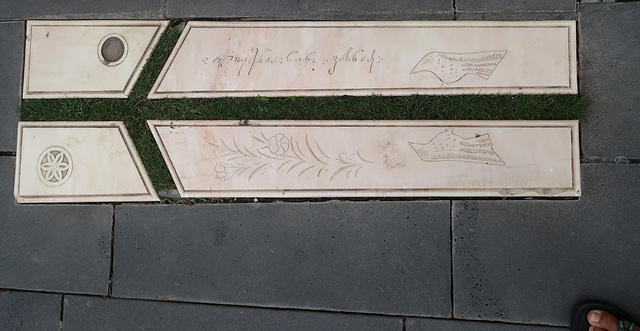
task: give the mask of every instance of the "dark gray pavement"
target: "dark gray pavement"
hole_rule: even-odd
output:
[[[17,204],[13,196],[15,157],[1,156],[0,161],[0,288],[22,289],[29,290],[106,295],[108,289],[113,209],[113,205],[40,205],[34,206]]]
[[[55,294],[42,293],[18,291],[8,291],[0,290],[0,327],[5,330],[55,330],[60,327],[61,295]]]
[[[402,330],[402,318],[353,314],[320,313],[316,312],[275,309],[262,309],[216,305],[188,304],[178,304],[170,302],[114,299],[97,297],[64,296],[64,330],[92,330],[246,330],[250,329],[281,330]]]
[[[583,125],[582,140],[583,152],[586,157],[622,157],[640,159],[640,137],[638,133],[640,126],[640,91],[638,87],[640,71],[640,24],[637,24],[640,16],[640,1],[631,3],[587,4],[581,6],[579,14],[580,47],[579,51],[581,80],[580,85],[581,93],[589,95],[593,102],[590,120]]]
[[[406,331],[430,331],[434,330],[441,331],[459,331],[463,330],[484,331],[558,331],[567,330],[566,328],[543,326],[539,326],[516,324],[481,322],[473,322],[456,319],[454,320],[418,318],[407,318],[405,322],[406,327]]]
[[[520,323],[531,321],[552,325],[565,325],[576,302],[594,298],[618,304],[636,316],[640,316],[640,287],[638,283],[640,272],[640,194],[640,165],[582,164],[583,195],[578,201],[455,201],[453,208],[454,274],[454,316],[467,319],[497,320]]]
[[[243,305],[418,316],[451,317],[451,309],[450,202],[349,202],[198,205],[193,207],[164,205],[148,206],[117,206],[116,213],[113,295],[120,297],[206,302]]]
[[[588,0],[581,3],[564,0],[520,1],[467,0],[333,1],[302,0],[252,1],[157,0],[89,2],[85,1],[50,1],[0,2],[0,206],[0,329],[21,330],[162,329],[359,330],[566,330],[571,309],[582,300],[595,299],[613,302],[640,317],[640,139],[640,101],[638,68],[640,49],[640,2],[611,3]],[[416,20],[439,19],[511,20],[578,19],[580,88],[593,102],[589,121],[581,124],[583,191],[579,200],[510,200],[351,201],[214,204],[196,206],[140,204],[17,205],[13,197],[15,136],[20,98],[25,19],[160,18],[164,17],[263,20],[328,19]]]
[[[24,36],[25,24],[21,20],[20,22],[0,22],[0,64],[0,80],[2,87],[0,90],[0,151],[16,151],[17,123],[19,119],[18,107],[20,106],[22,85],[22,71],[24,52]]]
[[[98,1],[74,0],[57,1],[41,0],[23,0],[21,1],[4,1],[0,2],[0,20],[8,21],[12,20],[39,19],[155,19],[164,18],[165,0],[120,0]]]
[[[577,3],[572,0],[540,0],[536,1],[518,0],[456,0],[455,5],[457,13],[505,13],[514,12],[527,13],[534,12],[532,13],[551,12],[555,13],[570,12],[575,12]]]
[[[378,1],[357,0],[351,1],[329,0],[277,0],[267,1],[245,0],[232,1],[216,0],[212,1],[204,0],[166,0],[167,18],[210,18],[260,20],[452,20],[454,15],[454,8],[451,0],[412,0]]]

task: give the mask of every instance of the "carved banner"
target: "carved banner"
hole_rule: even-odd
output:
[[[273,121],[255,122],[205,121],[148,121],[149,125],[182,197],[335,197],[370,196],[580,196],[578,135],[577,121],[352,121]]]
[[[150,93],[148,98],[186,97],[329,95],[339,94],[360,95],[380,94],[387,95],[434,94],[547,93],[577,93],[575,21],[527,22],[456,22],[189,22]]]

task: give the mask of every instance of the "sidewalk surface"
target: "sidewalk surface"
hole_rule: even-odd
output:
[[[164,0],[54,1],[34,0],[0,2],[0,235],[0,329],[17,330],[165,329],[266,330],[566,330],[572,308],[585,299],[610,301],[640,317],[640,23],[640,2],[617,3],[564,0],[416,0],[376,1],[298,0],[246,1]],[[25,19],[156,19],[194,18],[270,20],[578,20],[580,91],[591,97],[590,121],[581,124],[583,192],[579,200],[474,200],[297,202],[184,205],[89,204],[85,205],[17,205],[13,196],[16,137],[24,46]]]

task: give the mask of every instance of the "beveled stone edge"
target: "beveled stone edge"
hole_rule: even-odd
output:
[[[24,60],[23,72],[22,99],[39,99],[48,98],[52,99],[61,98],[127,98],[135,85],[151,53],[155,48],[161,36],[168,26],[169,20],[28,20],[26,23]],[[30,35],[31,27],[35,25],[60,26],[80,26],[84,25],[91,26],[99,25],[104,26],[157,26],[157,30],[145,50],[140,60],[133,71],[125,87],[122,91],[107,92],[84,92],[80,91],[70,92],[28,92],[30,57]]]
[[[153,185],[132,141],[124,123],[120,121],[69,122],[30,122],[20,121],[18,124],[17,134],[16,163],[14,185],[14,197],[18,203],[34,203],[89,202],[158,202],[160,199]],[[124,195],[98,195],[78,197],[60,197],[56,198],[55,196],[40,198],[23,197],[19,195],[19,191],[22,141],[22,132],[23,128],[52,127],[86,127],[89,126],[102,126],[110,128],[118,128],[135,166],[144,184],[148,194],[126,196]]]
[[[368,96],[374,94],[390,96],[404,96],[416,94],[437,95],[494,94],[578,94],[577,71],[577,55],[576,20],[550,20],[548,21],[309,21],[239,22],[201,21],[189,21],[186,25],[148,95],[147,99],[184,98],[247,97],[259,95],[269,97],[285,97],[297,92],[304,96],[328,96],[345,94],[356,96]],[[241,27],[356,27],[393,27],[397,26],[408,27],[453,27],[461,24],[480,27],[494,26],[501,27],[525,26],[532,27],[567,27],[569,32],[569,87],[527,88],[507,88],[503,87],[467,88],[444,89],[440,88],[428,88],[400,90],[396,89],[359,89],[287,90],[275,91],[265,90],[258,93],[241,91],[201,92],[167,93],[157,91],[176,56],[192,28]]]
[[[181,182],[169,155],[159,134],[156,126],[171,125],[175,121],[151,120],[147,120],[147,125],[152,134],[157,146],[161,153],[164,161],[171,175],[172,179],[181,198],[188,197],[184,188],[181,184]],[[237,124],[237,121],[227,121],[230,123],[232,122]],[[181,121],[177,121],[174,123],[184,123]],[[188,122],[200,122],[198,121],[185,121]]]
[[[555,121],[535,120],[490,120],[486,121],[470,120],[401,120],[397,121],[389,120],[376,121],[372,120],[354,121],[313,120],[309,121],[300,120],[246,121],[220,120],[188,120],[182,121],[160,120],[148,120],[147,122],[179,193],[182,198],[227,198],[231,197],[248,198],[317,198],[328,197],[325,192],[340,192],[340,196],[328,196],[334,198],[373,197],[413,197],[456,198],[472,197],[479,198],[511,197],[580,198],[581,192],[579,129],[579,120],[559,120]],[[326,189],[310,190],[263,190],[251,192],[226,190],[222,191],[186,191],[182,185],[168,153],[157,130],[158,126],[218,126],[222,127],[237,126],[273,126],[278,127],[319,126],[384,127],[414,127],[425,126],[462,127],[466,126],[503,127],[554,127],[571,129],[572,169],[572,177],[573,187],[565,190],[559,189],[448,189],[428,189],[386,190],[382,189],[370,190],[330,190]]]

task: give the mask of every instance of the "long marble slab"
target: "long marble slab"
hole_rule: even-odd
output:
[[[168,24],[168,21],[99,21],[27,21],[23,91],[23,98],[55,98],[78,97],[126,98],[132,89],[146,61]]]
[[[576,28],[574,21],[518,22],[481,22],[455,21],[451,22],[192,22],[188,23],[150,93],[149,98],[214,97],[235,96],[352,95],[469,94],[518,93],[577,93]]]
[[[14,194],[18,203],[85,202],[152,201],[160,201],[123,123],[119,122],[19,122],[18,128],[16,166]]]
[[[182,197],[374,197],[435,196],[459,197],[520,196],[580,196],[578,121],[248,121],[147,121]]]

